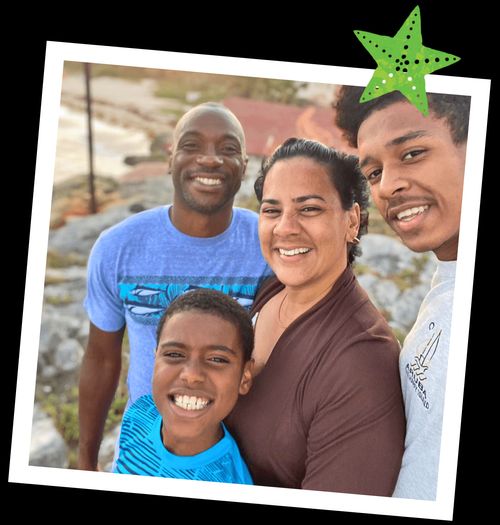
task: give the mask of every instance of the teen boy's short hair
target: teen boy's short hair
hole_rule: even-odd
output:
[[[342,86],[337,93],[337,98],[333,105],[336,110],[336,116],[335,120],[338,127],[344,131],[344,136],[352,147],[357,147],[357,138],[360,125],[375,111],[380,110],[395,103],[404,101],[408,102],[407,98],[398,91],[392,92],[363,103],[359,101],[364,88],[355,86]],[[445,119],[449,128],[454,143],[458,145],[467,141],[470,104],[470,97],[458,95],[438,94],[428,93],[429,110],[437,117]]]
[[[212,289],[199,288],[185,293],[176,298],[167,308],[159,322],[157,329],[157,346],[158,346],[161,333],[167,320],[178,313],[190,311],[197,311],[216,316],[229,322],[235,326],[239,333],[243,351],[244,360],[248,361],[251,357],[254,345],[254,333],[250,315],[237,301],[226,294]]]

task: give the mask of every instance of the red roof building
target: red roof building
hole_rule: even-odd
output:
[[[304,107],[238,97],[229,97],[222,102],[234,113],[240,121],[245,131],[246,138],[247,154],[262,157],[270,155],[275,148],[289,137],[298,137],[316,140],[347,153],[355,154],[356,150],[348,146],[340,131],[334,124],[335,109],[311,105]]]

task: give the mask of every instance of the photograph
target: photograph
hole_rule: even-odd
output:
[[[426,81],[427,114],[398,89],[361,102],[374,72],[367,69],[56,42],[47,42],[26,280],[31,299],[24,304],[9,476],[10,482],[272,505],[449,520],[453,514],[490,86],[489,80],[428,74]]]

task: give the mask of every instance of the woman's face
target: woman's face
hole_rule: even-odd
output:
[[[277,161],[268,172],[264,184],[259,220],[259,231],[262,253],[280,281],[289,287],[296,288],[314,287],[325,288],[332,284],[347,266],[347,245],[357,234],[359,226],[359,207],[356,203],[351,210],[343,210],[338,192],[330,181],[325,167],[311,159],[302,157],[295,157],[289,159]]]

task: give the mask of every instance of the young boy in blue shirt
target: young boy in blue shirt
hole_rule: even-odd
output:
[[[245,395],[251,387],[253,362],[251,357],[254,340],[252,324],[248,314],[235,300],[223,293],[207,289],[199,289],[183,294],[171,303],[159,323],[151,395],[142,396],[125,412],[120,435],[119,454],[113,472],[245,484],[252,484],[252,479],[236,443],[222,422],[233,408],[240,394]]]

